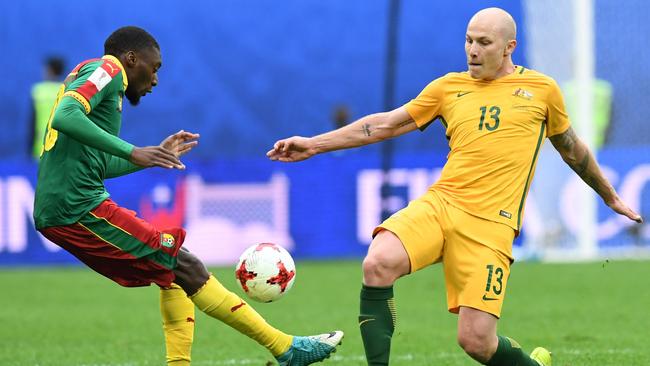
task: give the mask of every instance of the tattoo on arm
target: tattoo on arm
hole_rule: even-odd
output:
[[[573,150],[574,149],[577,138],[576,134],[571,127],[567,131],[561,134],[549,137],[554,147],[561,153]]]
[[[550,137],[551,142],[561,155],[567,164],[578,176],[601,196],[604,198],[610,190],[612,190],[611,186],[601,174],[595,162],[595,167],[590,168],[591,162],[591,155],[589,151],[583,144],[579,143],[579,140],[572,128],[570,128],[564,133]]]
[[[365,123],[362,128],[363,132],[365,136],[370,137],[372,133],[370,129],[370,124],[366,123]]]
[[[583,148],[583,153],[584,155],[580,162],[575,161],[568,164],[573,171],[589,186],[597,193],[604,198],[608,191],[612,188],[605,178],[601,176],[598,169],[590,169],[589,166],[591,163],[591,155],[587,148]],[[595,162],[596,165],[597,167],[597,162]]]
[[[414,123],[416,122],[412,119],[408,119],[408,120],[401,122],[398,124],[398,128],[401,128],[409,125]]]
[[[595,176],[593,171],[589,171],[588,168],[591,159],[589,151],[584,151],[584,155],[583,159],[579,162],[575,162],[567,163],[570,167],[583,181],[598,193],[601,194],[601,186],[599,181],[597,177]]]
[[[570,166],[578,175],[582,177],[583,174],[586,170],[589,164],[590,160],[590,155],[588,151],[585,151],[585,155],[582,160],[578,163],[576,163],[570,164]]]
[[[589,165],[590,159],[590,155],[588,150],[584,149],[575,133],[573,129],[569,128],[565,133],[550,137],[552,143],[572,170],[584,179],[583,175],[586,171]]]

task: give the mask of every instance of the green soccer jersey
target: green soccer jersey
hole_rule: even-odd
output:
[[[92,59],[79,64],[66,79],[58,95],[56,108],[47,126],[39,168],[34,207],[35,224],[37,228],[68,225],[76,222],[82,216],[97,206],[109,196],[104,185],[104,179],[121,175],[138,169],[128,161],[134,146],[118,138],[121,125],[122,100],[128,81],[122,66],[118,59],[112,56],[105,56],[100,59]]]

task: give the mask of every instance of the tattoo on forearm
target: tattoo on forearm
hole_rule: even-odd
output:
[[[580,143],[573,129],[569,128],[566,132],[550,137],[550,139],[555,148],[559,151],[571,169],[586,183],[600,195],[604,197],[612,188],[605,178],[598,173],[597,165],[589,169],[592,162],[591,154],[585,146]]]
[[[581,161],[579,162],[570,163],[569,165],[573,171],[585,181],[589,186],[599,193],[599,184],[596,178],[591,172],[587,170],[590,160],[590,156],[588,151],[585,151],[585,155]]]
[[[576,163],[570,164],[570,167],[580,176],[584,175],[583,174],[586,170],[589,164],[590,160],[590,155],[588,151],[585,151],[585,155],[582,160],[582,161]]]
[[[597,169],[588,169],[592,159],[589,151],[585,148],[583,148],[584,157],[582,158],[580,162],[573,162],[568,164],[575,173],[589,186],[602,197],[605,197],[608,191],[612,189],[610,184],[597,174]]]
[[[577,137],[575,133],[571,127],[566,132],[559,135],[553,136],[550,139],[555,148],[559,150],[572,150],[575,146],[576,141]]]
[[[370,129],[370,124],[366,123],[365,123],[362,128],[364,135],[370,137],[372,133]]]
[[[411,119],[404,121],[400,123],[399,123],[398,127],[400,127],[400,128],[414,123],[415,121]]]

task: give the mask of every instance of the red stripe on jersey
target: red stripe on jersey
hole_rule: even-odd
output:
[[[77,65],[67,76],[63,82],[66,87],[75,80],[77,79],[77,75],[80,69],[88,63],[100,60],[99,58],[93,58],[95,59],[90,59],[82,62]]]
[[[121,72],[121,70],[119,66],[113,62],[107,59],[102,60],[105,61],[99,66],[102,68],[109,74],[111,78],[115,77],[117,75]]]
[[[82,95],[89,103],[91,99],[98,91],[98,90],[95,84],[90,81],[86,80],[80,87],[75,90],[81,95]]]
[[[121,72],[120,67],[113,62],[109,60],[101,59],[90,59],[78,65],[73,72],[74,72],[90,62],[101,60],[102,62],[98,67],[102,69],[111,77],[111,79]],[[91,81],[85,81],[76,91],[85,98],[89,102],[94,95],[99,91],[96,85]]]
[[[99,58],[94,58],[92,59],[86,60],[78,64],[71,72],[72,73],[78,72],[80,68],[91,62],[97,61],[101,59]]]

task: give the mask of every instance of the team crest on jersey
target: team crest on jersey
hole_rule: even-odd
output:
[[[175,241],[174,237],[170,234],[166,233],[162,233],[161,236],[161,240],[160,242],[163,247],[171,248],[174,247]]]
[[[513,96],[520,97],[528,100],[532,100],[533,96],[533,94],[526,90],[521,88],[517,88],[513,93]]]

